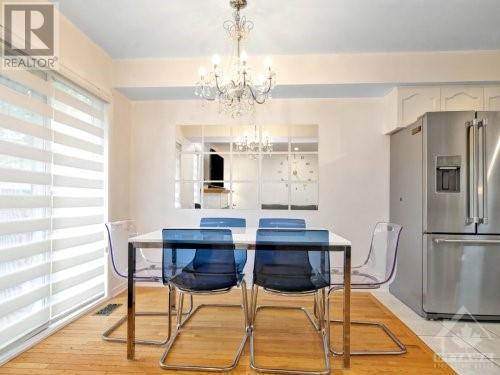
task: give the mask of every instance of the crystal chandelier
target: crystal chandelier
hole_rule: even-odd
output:
[[[259,152],[259,148],[264,153],[271,153],[273,150],[273,145],[271,141],[269,136],[266,136],[264,140],[261,142],[258,141],[258,134],[256,125],[254,125],[254,134],[253,139],[250,139],[248,135],[246,135],[239,141],[234,143],[234,151],[239,152],[244,152],[255,153]]]
[[[253,28],[253,23],[240,16],[240,10],[246,7],[248,0],[230,0],[230,4],[234,9],[234,19],[225,21],[223,25],[229,37],[235,41],[236,51],[229,64],[229,68],[225,71],[220,67],[221,59],[217,54],[212,57],[213,70],[208,72],[202,67],[199,72],[200,78],[196,85],[195,94],[206,101],[219,101],[219,111],[227,113],[234,117],[242,115],[252,110],[255,103],[262,104],[270,97],[271,90],[275,87],[275,74],[272,70],[272,61],[269,57],[265,59],[265,74],[254,80],[251,68],[247,64],[248,55],[241,48],[242,41]]]

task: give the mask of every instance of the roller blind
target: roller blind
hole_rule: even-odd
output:
[[[25,71],[1,71],[0,76],[0,338],[0,350],[31,334],[48,326],[54,321],[104,295],[105,288],[103,223],[105,219],[105,103],[77,86],[52,73]]]

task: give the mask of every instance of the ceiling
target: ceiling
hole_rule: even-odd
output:
[[[242,13],[256,24],[245,47],[249,54],[260,55],[378,52],[473,50],[500,49],[500,0],[271,0],[248,0],[249,5]],[[222,55],[231,53],[231,46],[222,27],[223,21],[232,17],[228,0],[58,0],[60,10],[79,28],[114,58],[209,56],[217,52]]]

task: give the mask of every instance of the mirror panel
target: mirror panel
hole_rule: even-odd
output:
[[[176,126],[176,140],[180,147],[180,152],[188,152],[193,153],[198,152],[202,152],[202,144],[203,130],[202,126],[190,125],[185,125],[181,126]]]
[[[296,125],[290,127],[291,139],[291,152],[317,152],[319,140],[318,135],[318,125]]]
[[[258,187],[258,183],[240,182],[232,182],[232,209],[258,209],[259,201]]]
[[[289,184],[282,183],[268,182],[264,182],[262,185],[262,190],[261,194],[262,196],[261,203],[262,201],[261,207],[262,209],[283,210],[288,210],[288,188]]]
[[[291,210],[318,210],[318,185],[315,183],[291,183]]]
[[[285,154],[268,154],[262,156],[262,177],[263,181],[278,181],[287,182],[289,178],[289,173],[288,160],[289,156]]]

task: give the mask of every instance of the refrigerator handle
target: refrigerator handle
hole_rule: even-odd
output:
[[[477,124],[477,120],[475,119],[471,122],[466,122],[466,189],[466,224],[476,223],[479,221],[478,214],[477,175]],[[472,143],[471,140],[471,128],[472,130]]]
[[[482,214],[480,218],[480,223],[487,224],[488,220],[487,206],[487,190],[488,186],[487,181],[487,175],[486,160],[487,156],[486,151],[486,137],[487,121],[488,120],[484,119],[478,123],[478,128],[481,133],[480,143],[481,141],[481,148],[480,152],[481,162],[480,170],[481,174],[481,185],[482,190],[481,192]],[[479,189],[478,194],[479,196]]]
[[[470,244],[477,244],[481,245],[482,244],[486,245],[490,244],[495,245],[500,244],[500,240],[496,240],[468,239],[450,239],[440,238],[436,238],[432,241],[437,244],[445,243],[449,243]]]

